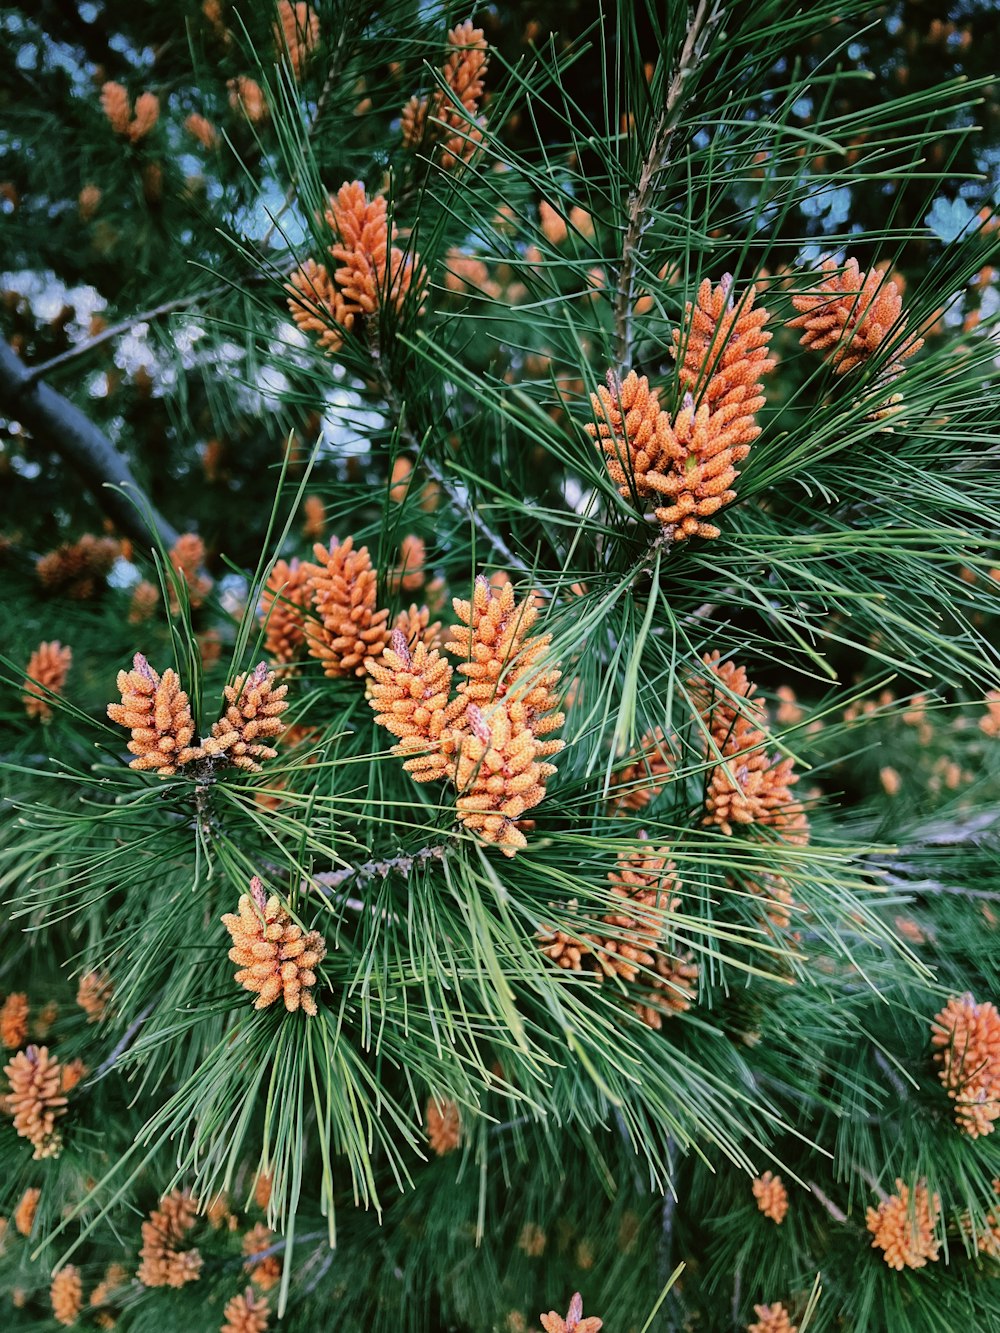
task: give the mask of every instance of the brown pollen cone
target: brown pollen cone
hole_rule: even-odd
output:
[[[591,400],[595,421],[586,423],[584,428],[606,456],[609,475],[624,499],[648,497],[655,493],[648,474],[660,468],[665,457],[670,458],[673,444],[669,415],[661,409],[657,391],[650,388],[648,379],[631,371],[623,381],[612,371],[608,371],[606,388],[600,385]]]
[[[713,411],[705,400],[697,406],[692,395],[686,393],[681,409],[668,427],[665,446],[659,465],[649,470],[646,480],[659,497],[670,502],[654,508],[656,518],[674,541],[686,540],[695,536],[712,539],[722,534],[717,525],[706,521],[736,498],[734,483],[739,474],[735,464],[746,458],[760,429],[741,403],[727,403]]]
[[[466,707],[465,698],[449,700],[453,669],[437,650],[419,641],[411,651],[402,630],[396,628],[391,635],[390,644],[379,659],[367,658],[366,666],[371,678],[369,702],[376,715],[374,721],[398,739],[392,748],[392,753],[406,758],[403,767],[418,783],[453,776],[460,737],[458,730]]]
[[[224,1311],[224,1321],[219,1333],[266,1333],[270,1311],[267,1299],[254,1293],[249,1286],[243,1294],[233,1297],[226,1305]]]
[[[554,1311],[539,1316],[545,1333],[599,1333],[603,1326],[603,1320],[592,1316],[584,1317],[581,1293],[575,1293],[572,1298],[566,1316],[562,1317]]]
[[[797,1333],[797,1327],[792,1324],[789,1315],[782,1303],[778,1302],[770,1305],[755,1305],[754,1310],[757,1320],[748,1326],[747,1333]]]
[[[615,773],[609,788],[609,813],[634,813],[642,810],[669,784],[677,760],[667,742],[662,728],[658,727],[642,736],[638,748],[629,755],[630,762]]]
[[[63,593],[78,601],[93,598],[111,569],[121,550],[120,544],[115,540],[86,533],[73,543],[66,543],[39,558],[36,564],[36,572],[40,582],[48,592]]]
[[[255,773],[262,771],[261,761],[276,758],[277,752],[267,741],[281,736],[286,725],[279,719],[288,706],[285,700],[288,684],[278,684],[276,674],[261,662],[253,671],[239,674],[224,690],[226,706],[222,716],[212,727],[212,736],[203,742],[204,754],[213,757],[224,756],[227,762],[245,771]]]
[[[799,315],[787,322],[789,327],[803,330],[800,341],[803,346],[825,353],[838,374],[845,374],[870,360],[891,335],[897,340],[892,360],[885,369],[883,379],[892,379],[903,369],[903,361],[922,347],[923,339],[917,337],[903,338],[906,322],[902,314],[902,297],[896,282],[885,280],[884,274],[876,269],[863,274],[856,259],[850,257],[844,267],[829,259],[822,264],[822,276],[809,291],[793,296],[792,302]]]
[[[61,696],[72,661],[72,650],[67,646],[63,646],[57,641],[48,641],[40,644],[31,654],[26,669],[23,701],[27,715],[46,722],[52,719],[52,710],[45,691]]]
[[[560,702],[554,689],[562,674],[557,668],[546,668],[539,665],[551,645],[551,634],[531,635],[539,613],[531,598],[517,602],[512,584],[506,582],[498,591],[481,574],[476,578],[471,602],[453,598],[453,607],[461,623],[451,626],[447,650],[461,659],[456,671],[463,677],[457,692],[482,708],[500,699],[510,698],[513,724],[528,726],[537,738],[563,725],[564,713],[554,711]],[[555,753],[562,748],[562,741],[555,741],[538,753]]]
[[[211,578],[201,572],[206,558],[206,552],[203,540],[197,534],[189,533],[180,536],[169,552],[170,564],[182,577],[187,586],[190,605],[193,610],[202,606],[213,585]],[[170,587],[171,609],[174,614],[178,609],[175,591]]]
[[[179,1249],[194,1226],[197,1216],[197,1204],[188,1191],[175,1190],[161,1199],[158,1206],[141,1225],[142,1245],[139,1252],[140,1263],[136,1276],[144,1286],[178,1288],[200,1277],[203,1260],[197,1248]]]
[[[251,881],[250,892],[239,897],[238,914],[226,914],[221,918],[233,941],[229,959],[241,966],[234,979],[247,990],[257,995],[254,1007],[262,1010],[282,998],[286,1010],[291,1013],[301,1008],[308,1016],[317,1014],[316,1003],[311,991],[317,980],[314,969],[325,955],[326,947],[322,936],[316,931],[305,932],[292,921],[286,909],[275,895],[267,896],[260,880],[255,876]]]
[[[602,922],[615,928],[615,934],[603,940],[596,955],[601,969],[609,976],[616,973],[626,980],[635,980],[641,969],[652,969],[655,961],[653,953],[664,932],[663,914],[675,911],[680,904],[676,892],[679,887],[674,865],[666,849],[644,846],[620,857],[616,869],[607,875],[613,892],[622,905],[603,917]]]
[[[459,821],[486,843],[496,844],[505,856],[511,857],[528,843],[517,823],[523,814],[544,799],[546,779],[556,771],[554,765],[540,761],[539,755],[552,753],[563,745],[561,741],[540,742],[531,727],[516,716],[516,703],[508,708],[504,700],[485,715],[475,703],[468,703],[465,716],[469,730],[464,734],[455,773],[455,784],[459,792],[456,804]]]
[[[787,1191],[780,1177],[769,1171],[752,1181],[752,1192],[760,1212],[780,1226],[787,1214],[789,1203]]]
[[[83,1289],[79,1269],[73,1265],[65,1265],[54,1273],[50,1289],[50,1299],[54,1318],[57,1323],[69,1327],[76,1323],[83,1303]]]
[[[76,1003],[87,1014],[87,1023],[95,1023],[101,1021],[108,1011],[113,995],[113,987],[108,973],[90,971],[81,975],[77,990]]]
[[[309,653],[322,662],[326,676],[334,677],[365,674],[365,659],[381,653],[390,635],[387,627],[388,611],[377,606],[377,577],[366,546],[355,551],[352,537],[341,543],[333,540],[329,548],[319,545],[314,546],[315,570],[310,579],[314,605],[319,621],[307,623],[306,632]]]
[[[775,360],[767,354],[771,335],[763,329],[770,315],[763,307],[753,308],[758,289],[753,285],[738,301],[733,298],[733,278],[727,274],[715,289],[707,278],[700,285],[696,302],[686,304],[684,329],[673,331],[673,354],[678,360],[678,375],[683,390],[693,395],[698,405],[706,403],[714,414],[720,408],[737,405],[747,417],[758,411],[764,402],[760,377],[774,369]]]
[[[296,79],[300,78],[308,60],[319,43],[320,33],[320,21],[315,12],[302,0],[294,4],[287,0],[278,0],[277,9],[280,27],[276,27],[274,33],[276,46],[279,57],[287,55]]]
[[[13,1218],[15,1227],[19,1234],[25,1237],[30,1235],[34,1222],[41,1193],[40,1187],[29,1187],[24,1191],[14,1212]]]
[[[336,352],[342,344],[344,332],[352,330],[356,311],[348,303],[326,267],[308,257],[299,268],[292,273],[286,286],[287,304],[293,320],[302,331],[316,336],[319,346],[328,353]]]
[[[123,136],[128,134],[132,114],[130,100],[126,87],[116,82],[110,81],[103,84],[100,99],[101,107],[114,133]]]
[[[404,147],[414,150],[431,141],[441,141],[440,165],[447,170],[472,157],[483,136],[484,119],[478,115],[489,58],[489,50],[483,31],[468,20],[448,33],[449,54],[441,71],[442,79],[451,95],[440,89],[425,97],[412,97],[402,111],[401,128]]]
[[[461,1123],[459,1109],[454,1102],[446,1099],[440,1101],[432,1097],[427,1102],[425,1121],[427,1138],[431,1148],[436,1155],[443,1156],[457,1149],[461,1140]]]
[[[866,1227],[873,1236],[872,1247],[882,1250],[885,1264],[898,1271],[904,1268],[917,1269],[937,1260],[939,1248],[934,1232],[940,1215],[940,1199],[936,1194],[932,1199],[924,1182],[920,1182],[915,1186],[912,1197],[909,1189],[902,1180],[896,1179],[896,1193],[879,1204],[878,1208],[868,1208],[866,1214]]]
[[[935,1051],[934,1062],[939,1065],[939,1078],[955,1104],[955,1120],[961,1130],[973,1139],[992,1133],[996,1122],[1000,1117],[1000,1013],[991,1002],[977,1003],[970,994],[951,998],[934,1019],[931,1040]]]
[[[21,1048],[27,1039],[28,1032],[29,1002],[26,993],[12,992],[6,998],[0,1009],[0,1042],[6,1049],[15,1050]]]
[[[278,1254],[265,1254],[275,1241],[274,1233],[263,1223],[256,1223],[244,1236],[242,1242],[242,1253],[248,1257],[244,1267],[250,1275],[254,1285],[264,1291],[271,1290],[281,1280],[282,1262]]]
[[[61,1138],[55,1127],[57,1119],[64,1115],[67,1102],[62,1085],[62,1066],[50,1056],[47,1048],[30,1045],[16,1055],[3,1069],[11,1088],[6,1100],[7,1109],[13,1116],[13,1126],[18,1136],[27,1139],[34,1149],[33,1158],[37,1160],[58,1156],[62,1146]]]
[[[350,310],[372,316],[383,303],[399,309],[403,302],[419,265],[416,255],[407,255],[395,246],[396,228],[389,229],[387,199],[380,193],[368,199],[362,182],[354,181],[345,183],[331,200],[326,218],[339,239],[330,248],[330,255],[342,266],[334,271],[334,278]]]
[[[163,777],[175,775],[177,768],[203,756],[202,748],[191,744],[194,737],[194,723],[187,694],[180,689],[180,682],[176,672],[168,668],[160,678],[141,654],[135,654],[132,670],[118,672],[117,685],[122,697],[122,704],[108,704],[107,713],[111,720],[131,730],[132,738],[126,747],[135,757],[128,766],[138,770],[153,770]]]
[[[310,603],[312,592],[310,580],[315,572],[315,566],[293,559],[290,563],[280,560],[276,562],[261,593],[260,624],[266,626],[265,651],[279,664],[293,663],[306,646],[305,613]]]

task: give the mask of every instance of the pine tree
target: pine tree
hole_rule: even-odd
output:
[[[722,1329],[915,1333],[1000,1328],[1000,883],[998,877],[1000,494],[995,474],[997,92],[986,11],[947,21],[908,1],[874,16],[862,0],[624,5],[423,6],[414,0],[131,4],[0,7],[0,202],[4,240],[0,404],[2,890],[0,1288],[3,1327],[386,1333]]]

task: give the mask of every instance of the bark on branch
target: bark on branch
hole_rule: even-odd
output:
[[[711,34],[723,15],[722,0],[700,0],[688,26],[684,43],[659,116],[653,132],[652,140],[635,189],[630,196],[628,219],[622,245],[622,255],[617,282],[614,313],[616,357],[619,370],[623,371],[631,359],[636,275],[643,236],[652,222],[651,208],[658,177],[668,163],[672,137],[682,105],[685,86],[703,54]]]
[[[166,546],[172,546],[178,539],[178,531],[148,503],[140,510],[119,488],[141,501],[144,494],[133,475],[127,461],[102,431],[74,404],[44,383],[37,381],[6,342],[0,339],[0,410],[22,423],[41,441],[59,455],[76,470],[100,506],[122,533],[143,544],[150,540],[150,527]]]

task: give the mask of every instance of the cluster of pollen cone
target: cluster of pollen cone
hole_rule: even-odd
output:
[[[756,284],[737,294],[732,276],[726,275],[717,286],[704,279],[694,302],[686,302],[683,326],[673,331],[671,351],[677,367],[678,401],[674,411],[662,405],[661,391],[633,370],[623,376],[613,370],[591,398],[594,421],[584,425],[605,457],[609,475],[623,497],[656,519],[666,540],[713,539],[722,535],[714,517],[735,499],[739,468],[761,431],[756,418],[766,402],[764,379],[777,364],[770,352],[769,311],[759,304]],[[845,375],[881,357],[885,361],[868,393],[876,418],[887,414],[896,399],[886,400],[886,386],[901,373],[903,362],[923,344],[919,337],[906,337],[901,297],[896,283],[875,268],[866,275],[852,258],[842,267],[828,259],[811,288],[791,298],[797,313],[788,326],[800,330],[802,347],[823,353],[838,375]]]

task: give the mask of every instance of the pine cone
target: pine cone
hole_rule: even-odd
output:
[[[276,896],[267,897],[260,880],[254,876],[248,893],[239,898],[238,914],[226,914],[221,918],[233,941],[228,957],[242,968],[235,977],[238,984],[257,995],[254,1007],[261,1010],[281,998],[288,1013],[301,1008],[307,1015],[315,1015],[318,1009],[310,988],[316,984],[315,968],[325,955],[326,947],[323,939],[317,931],[305,932],[291,920],[287,911]]]
[[[352,538],[348,537],[342,544],[333,539],[329,549],[317,544],[314,549],[316,565],[310,580],[315,607],[320,623],[309,623],[306,628],[309,653],[323,662],[325,675],[332,677],[365,674],[365,658],[381,653],[389,637],[387,626],[388,610],[377,608],[377,577],[366,546],[355,552]]]
[[[799,315],[788,322],[789,328],[802,328],[801,345],[826,354],[838,374],[845,374],[870,360],[890,336],[897,341],[892,360],[881,377],[885,382],[896,377],[903,368],[903,362],[923,345],[922,337],[903,338],[906,322],[902,314],[902,298],[896,281],[885,281],[883,273],[875,269],[862,274],[856,259],[850,257],[842,268],[830,259],[822,264],[822,273],[826,275],[807,292],[793,296],[792,301]]]
[[[141,1261],[136,1276],[145,1287],[165,1287],[178,1288],[200,1277],[203,1260],[197,1248],[180,1250],[180,1246],[195,1225],[198,1210],[196,1202],[187,1191],[176,1190],[160,1199],[159,1206],[141,1226],[142,1244],[139,1252]]]
[[[291,663],[298,657],[306,644],[305,613],[310,604],[312,591],[310,581],[316,570],[314,565],[293,560],[290,564],[280,559],[274,565],[261,596],[260,624],[266,626],[265,651],[279,663]]]
[[[898,1271],[904,1268],[918,1269],[938,1259],[939,1244],[935,1238],[935,1230],[940,1217],[940,1199],[936,1194],[932,1199],[924,1182],[918,1182],[914,1189],[912,1203],[909,1189],[902,1180],[896,1179],[897,1193],[866,1213],[867,1230],[873,1234],[872,1247],[882,1249],[885,1263]]]
[[[34,1148],[33,1159],[38,1160],[58,1156],[62,1147],[61,1138],[55,1128],[56,1120],[65,1114],[67,1100],[62,1089],[62,1067],[50,1056],[47,1048],[30,1045],[15,1056],[3,1069],[11,1086],[6,1102],[9,1112],[13,1114],[13,1125],[17,1134],[30,1142]]]
[[[71,648],[61,646],[58,641],[41,642],[31,655],[26,668],[23,701],[27,715],[47,723],[52,717],[52,709],[42,687],[54,694],[61,695],[72,660]]]
[[[211,737],[203,742],[203,753],[214,758],[224,756],[227,762],[245,771],[256,773],[262,771],[261,761],[276,758],[277,750],[263,742],[280,736],[286,728],[279,717],[288,707],[284,697],[287,692],[287,684],[278,684],[276,675],[261,662],[252,672],[242,673],[223,689],[227,705],[221,718],[213,724]]]
[[[194,723],[187,695],[181,690],[178,675],[168,668],[160,678],[140,653],[133,658],[133,670],[118,672],[117,685],[122,697],[122,704],[108,704],[107,713],[111,720],[130,729],[133,735],[126,748],[137,757],[130,762],[130,767],[139,770],[155,770],[161,777],[172,776],[179,767],[203,756],[203,749],[190,745],[194,737]]]
[[[955,1103],[955,1120],[961,1130],[974,1139],[992,1133],[996,1122],[1000,1117],[1000,1013],[992,1003],[977,1003],[969,993],[959,997],[951,997],[944,1008],[934,1017],[931,1041],[936,1050],[933,1061],[940,1066],[939,1078]]]
[[[54,1320],[64,1326],[72,1326],[76,1322],[83,1304],[83,1289],[79,1269],[73,1265],[65,1265],[54,1273],[50,1289],[50,1297]]]
[[[768,1171],[752,1181],[752,1192],[760,1212],[780,1226],[787,1214],[789,1203],[787,1191],[780,1177]]]
[[[226,1305],[224,1311],[224,1321],[219,1333],[266,1333],[270,1313],[267,1299],[254,1293],[249,1286],[243,1294],[232,1298]]]

